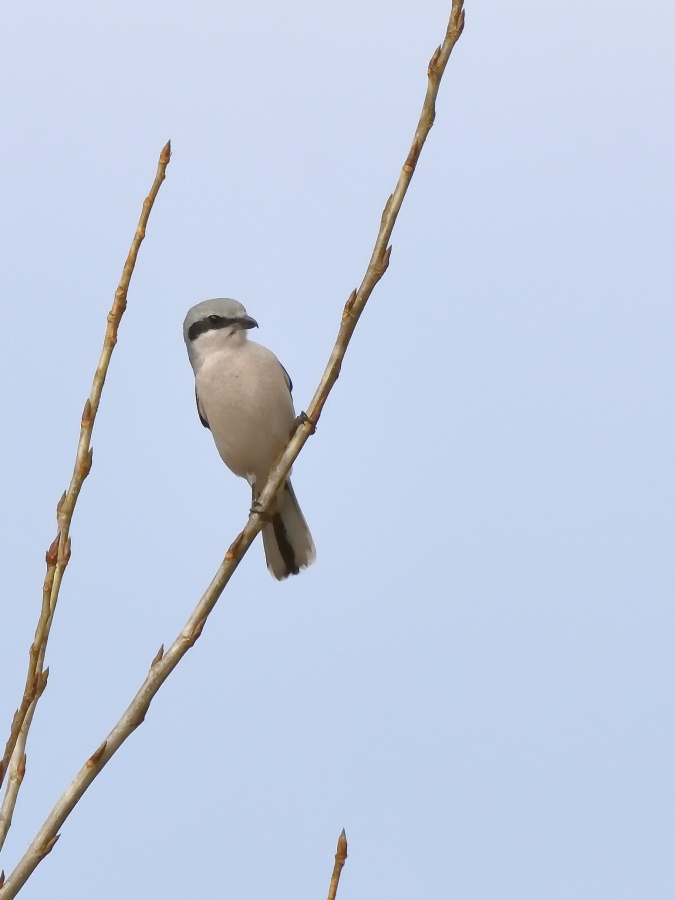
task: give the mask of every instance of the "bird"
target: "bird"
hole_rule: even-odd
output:
[[[217,298],[198,303],[189,310],[184,320],[183,331],[189,359],[194,372],[197,409],[202,424],[210,430],[221,458],[234,474],[247,480],[252,489],[253,509],[275,463],[287,445],[296,423],[290,376],[270,349],[248,339],[248,332],[259,325],[238,301],[228,298]],[[314,542],[288,477],[279,492],[268,521],[262,529],[263,543],[267,566],[274,578],[282,580],[313,563],[316,556]]]

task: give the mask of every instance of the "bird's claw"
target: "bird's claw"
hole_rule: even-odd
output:
[[[251,506],[250,511],[250,515],[256,515],[264,521],[266,522],[270,522],[272,518],[271,514],[265,511],[262,506],[258,500],[254,500]]]
[[[294,432],[302,425],[306,423],[311,426],[311,434],[314,434],[316,431],[316,423],[308,416],[306,412],[302,411],[296,418],[294,424]]]

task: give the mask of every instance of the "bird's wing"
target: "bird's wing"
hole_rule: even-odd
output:
[[[196,389],[195,390],[195,396],[196,402],[199,418],[203,426],[211,430],[208,422],[201,407]]]
[[[292,381],[287,371],[280,362],[279,364],[284,374],[287,385],[290,393],[292,393],[293,387]]]

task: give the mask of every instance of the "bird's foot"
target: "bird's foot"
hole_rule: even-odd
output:
[[[316,423],[311,419],[309,417],[303,410],[295,419],[294,423],[293,434],[302,424],[308,423],[311,427],[311,434],[314,434],[316,431]]]
[[[264,510],[258,500],[254,500],[251,506],[250,511],[251,515],[256,515],[264,521],[269,523],[272,519],[272,515]]]

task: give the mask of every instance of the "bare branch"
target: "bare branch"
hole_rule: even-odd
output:
[[[46,684],[48,670],[43,671],[44,658],[64,572],[69,560],[71,545],[69,531],[75,506],[84,481],[91,469],[92,461],[91,435],[120,322],[125,309],[129,285],[141,244],[145,236],[146,225],[170,158],[170,141],[161,151],[156,176],[149,194],[144,202],[140,218],[107,321],[106,333],[100,358],[94,376],[91,390],[84,407],[74,469],[70,484],[57,505],[58,534],[46,553],[47,572],[43,586],[43,602],[33,642],[30,649],[28,669],[23,697],[13,719],[9,737],[0,766],[0,786],[6,771],[10,769],[10,779],[0,811],[0,850],[10,827],[21,779],[17,777],[21,759],[25,759],[24,749],[36,704]]]
[[[29,651],[29,662],[23,696],[19,707],[15,712],[4,754],[0,764],[0,787],[7,771],[30,707],[36,699],[40,678],[38,673],[41,669],[41,656],[46,639],[50,618],[50,601],[57,558],[60,535],[58,534],[46,553],[47,571],[43,585],[43,601],[34,639]],[[0,850],[2,847],[6,834],[3,817],[0,813]]]
[[[335,900],[342,868],[343,868],[347,857],[347,841],[345,831],[343,828],[337,844],[337,850],[335,856],[335,862],[330,884],[328,896],[327,900]]]
[[[436,100],[441,79],[451,52],[462,32],[464,24],[463,0],[452,0],[450,19],[443,43],[435,52],[428,66],[428,87],[414,138],[394,191],[387,201],[371,259],[360,287],[351,294],[343,311],[340,329],[327,366],[308,409],[271,474],[244,528],[229,548],[216,574],[175,641],[163,655],[154,657],[146,679],[127,709],[105,740],[77,774],[56,804],[26,852],[0,890],[0,900],[12,900],[48,851],[63,824],[89,786],[122,744],[143,721],[153,698],[175,667],[199,637],[213,608],[244,555],[265,523],[265,519],[296,458],[315,427],[329,394],[337,380],[342,362],[357,322],[372,291],[386,270],[390,253],[388,244],[396,219],[426,138],[433,124]]]

